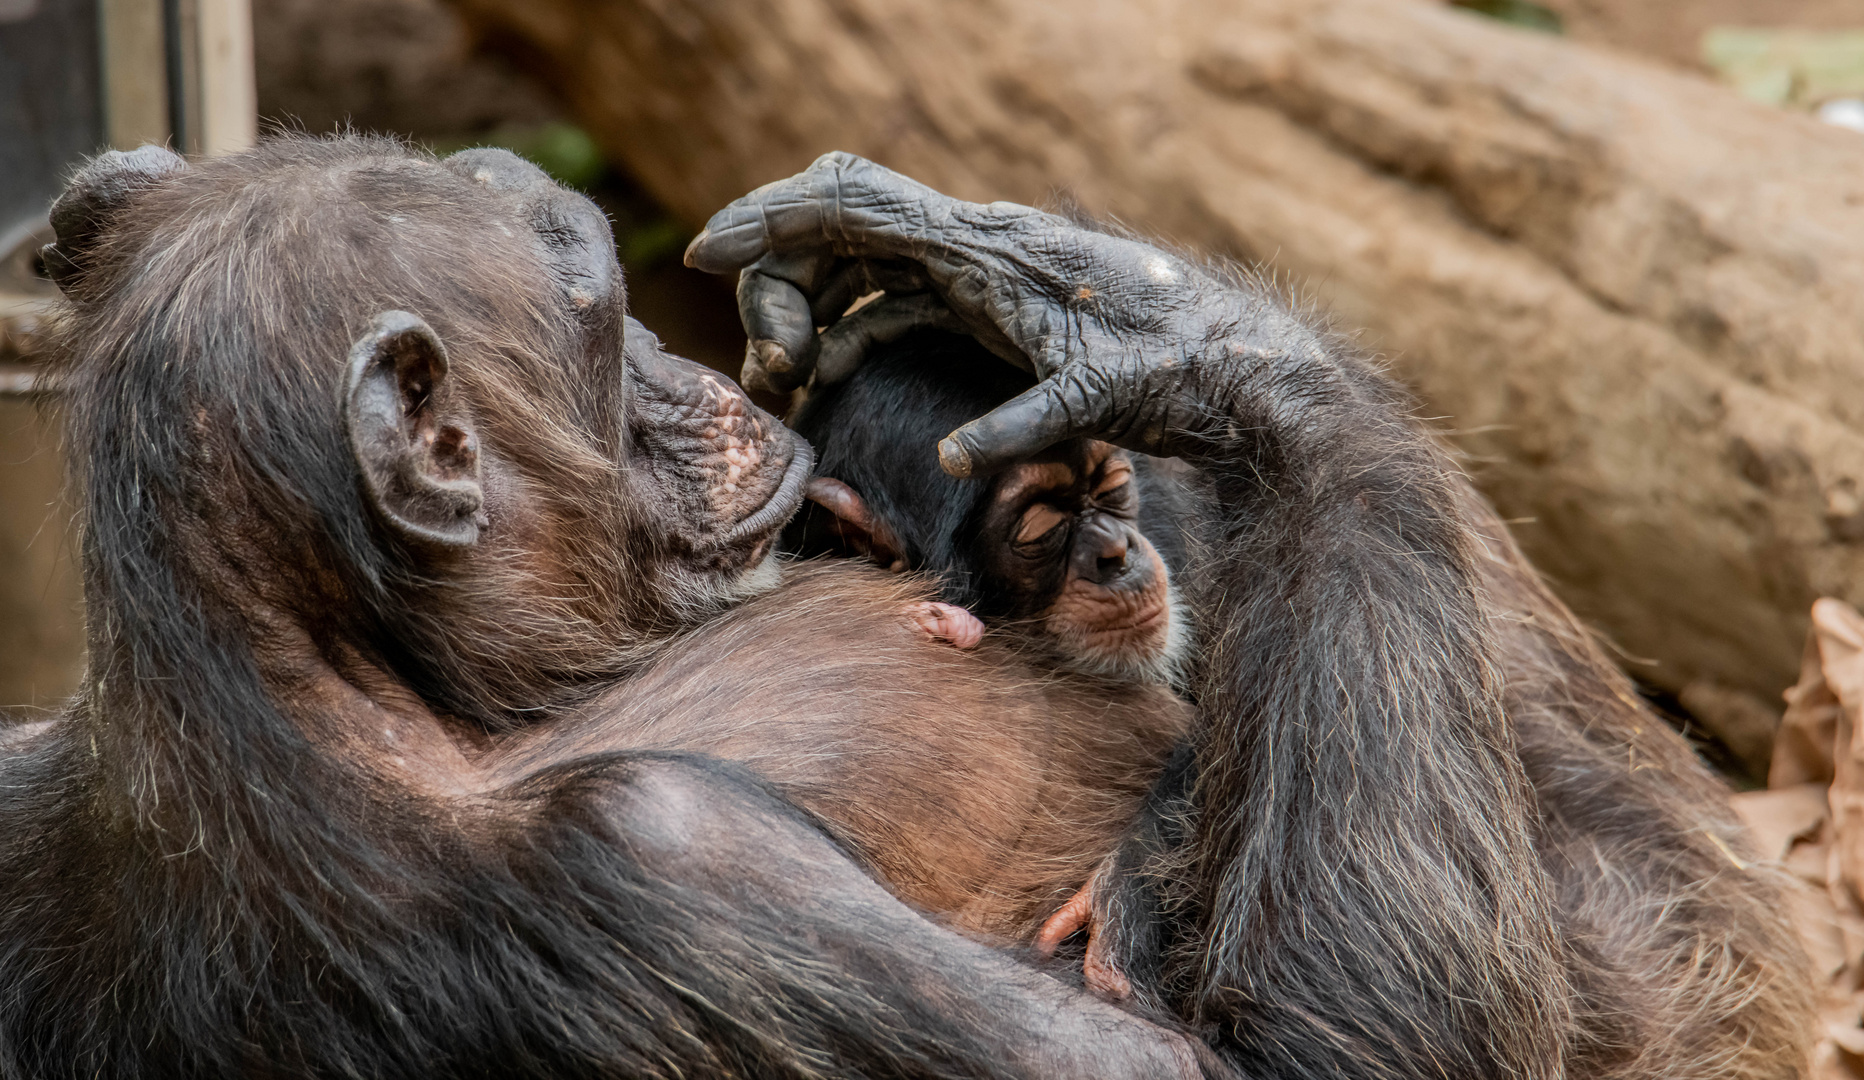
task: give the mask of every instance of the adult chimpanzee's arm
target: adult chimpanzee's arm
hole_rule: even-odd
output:
[[[1530,848],[1523,784],[1505,726],[1466,534],[1443,457],[1404,412],[1400,396],[1363,360],[1262,293],[1141,242],[1091,231],[1023,206],[961,203],[850,155],[827,155],[801,175],[763,188],[718,214],[687,255],[701,269],[745,271],[739,288],[755,356],[785,379],[806,378],[816,325],[867,284],[931,291],[996,351],[1020,356],[1044,380],[1031,391],[954,433],[938,449],[948,470],[961,475],[993,469],[1068,436],[1097,436],[1140,451],[1195,460],[1222,518],[1204,564],[1192,570],[1202,642],[1191,895],[1196,948],[1177,974],[1181,1008],[1216,1026],[1231,1057],[1250,1072],[1278,1075],[1493,1077],[1550,1075],[1559,1065],[1567,999],[1545,885]]]
[[[1219,1064],[1205,1074],[1193,1042],[1146,1023],[929,921],[895,898],[815,824],[739,766],[696,755],[614,753],[536,773],[513,791],[550,821],[538,839],[539,853],[565,878],[550,891],[601,900],[568,925],[595,938],[581,947],[560,922],[551,928],[568,964],[585,966],[578,985],[608,987],[643,1010],[641,1030],[659,1035],[664,1056],[731,1075],[957,1077],[1193,1077],[1227,1073]],[[627,953],[631,986],[603,965],[617,942]],[[512,1008],[566,1012],[566,1001],[523,1002]],[[601,1053],[570,1043],[563,1052]],[[649,1003],[667,999],[664,1014]]]

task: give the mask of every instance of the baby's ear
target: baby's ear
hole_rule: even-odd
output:
[[[810,481],[805,490],[805,497],[826,509],[835,519],[833,534],[846,553],[870,558],[894,572],[901,572],[907,569],[900,542],[886,522],[873,514],[862,497],[850,486],[838,480],[817,476]]]

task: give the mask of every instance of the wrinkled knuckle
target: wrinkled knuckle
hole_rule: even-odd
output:
[[[809,171],[816,172],[838,173],[850,169],[862,160],[850,152],[837,150],[824,153],[813,162]]]

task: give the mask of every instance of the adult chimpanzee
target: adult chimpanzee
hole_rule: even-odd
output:
[[[191,169],[159,149],[100,158],[59,202],[48,265],[73,300],[62,338],[84,494],[91,669],[63,716],[8,735],[0,782],[0,1075],[1154,1075],[1187,1073],[1199,1048],[917,916],[863,871],[893,844],[948,834],[941,874],[963,875],[1007,833],[1073,814],[1092,777],[1145,786],[1161,753],[1137,723],[1081,756],[1091,698],[996,655],[928,645],[899,624],[894,580],[847,565],[778,580],[766,550],[798,500],[808,455],[726,383],[665,355],[630,321],[600,214],[508,155],[471,151],[438,163],[383,142],[287,140]],[[1069,435],[1194,456],[1225,513],[1191,579],[1201,586],[1196,784],[1169,932],[1196,946],[1171,958],[1170,999],[1249,1073],[1484,1076],[1575,1071],[1786,1072],[1799,1050],[1797,975],[1766,879],[1719,858],[1732,826],[1687,748],[1611,697],[1618,688],[1497,536],[1483,562],[1469,528],[1489,520],[1360,360],[1269,302],[1170,256],[1017,208],[954,203],[858,160],[839,156],[730,210],[694,250],[713,269],[756,263],[745,289],[765,360],[803,370],[809,274],[847,256],[904,259],[998,344],[1033,359],[1046,382],[951,444],[957,470],[1006,462]],[[1549,617],[1509,630],[1507,610]]]
[[[64,371],[83,490],[91,662],[82,692],[58,720],[9,733],[0,766],[0,1076],[430,1075],[697,1076],[1181,1075],[1195,1073],[1195,1045],[930,922],[893,898],[818,820],[772,789],[773,778],[828,819],[860,798],[887,848],[871,860],[886,870],[935,861],[927,902],[963,907],[936,886],[985,892],[1028,824],[1069,816],[1102,836],[1073,838],[1075,885],[1124,828],[1175,732],[1115,737],[1057,770],[1051,714],[1099,727],[1116,709],[983,655],[923,643],[896,619],[904,588],[882,573],[830,568],[781,584],[768,552],[808,477],[808,451],[722,378],[669,356],[625,313],[620,274],[601,212],[508,153],[470,151],[439,162],[383,141],[288,139],[193,168],[158,147],[100,157],[58,202],[47,265],[71,298]]]
[[[926,571],[936,580],[942,602],[963,609],[957,616],[934,611],[934,632],[949,639],[968,613],[980,616],[1062,668],[1114,678],[1170,682],[1188,638],[1185,617],[1174,600],[1168,568],[1141,528],[1143,482],[1132,456],[1101,441],[1070,439],[988,479],[949,477],[932,451],[940,437],[1032,386],[1033,381],[968,338],[935,331],[909,334],[883,346],[847,381],[814,389],[789,422],[817,451],[816,475],[806,492],[811,501],[784,532],[785,549],[804,555],[831,553],[865,555],[888,567]]]
[[[1246,1075],[1803,1076],[1811,1021],[1805,959],[1778,909],[1778,877],[1739,858],[1724,788],[1642,702],[1585,630],[1539,580],[1487,505],[1404,410],[1404,396],[1348,345],[1300,321],[1255,281],[1017,205],[960,203],[854,157],[829,154],[802,175],[760,189],[718,214],[688,252],[689,263],[720,272],[739,270],[739,306],[750,335],[745,375],[778,391],[807,383],[819,362],[836,381],[873,346],[915,326],[962,327],[1041,382],[940,442],[939,459],[954,477],[992,472],[1070,437],[1097,436],[1138,451],[1189,458],[1208,521],[1196,529],[1188,581],[1199,634],[1190,686],[1200,708],[1192,755],[1174,761],[1101,894],[1101,919],[1118,929],[1113,975],[1143,965],[1137,998],[1200,1023]],[[839,319],[852,299],[878,289],[890,297]]]

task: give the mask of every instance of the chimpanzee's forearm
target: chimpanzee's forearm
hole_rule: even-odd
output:
[[[1400,395],[1351,351],[1247,293],[1238,318],[1203,332],[1220,361],[1198,365],[1207,419],[1198,439],[1199,474],[1217,518],[1200,562],[1187,577],[1201,633],[1194,833],[1185,880],[1196,942],[1175,982],[1194,988],[1182,1008],[1223,1030],[1226,1048],[1246,1071],[1274,1074],[1497,1076],[1538,1074],[1558,1063],[1566,995],[1549,899],[1531,850],[1523,781],[1500,706],[1499,686],[1449,463],[1405,413]]]
[[[1038,385],[940,441],[940,462],[952,476],[982,475],[1037,455],[1065,438],[1097,437],[1139,452],[1195,459],[1215,518],[1184,575],[1201,641],[1192,847],[1177,902],[1196,946],[1174,956],[1166,984],[1189,987],[1177,1005],[1192,1021],[1216,1026],[1232,1059],[1256,1076],[1539,1078],[1560,1073],[1570,1006],[1550,899],[1529,839],[1528,795],[1504,716],[1465,524],[1454,504],[1451,470],[1387,383],[1350,349],[1304,322],[1255,283],[1238,283],[1161,248],[1009,204],[965,204],[849,154],[827,154],[799,176],[760,189],[717,214],[687,254],[694,266],[743,272],[739,304],[755,348],[783,358],[792,379],[806,379],[815,320],[773,318],[770,312],[803,311],[839,274],[891,272],[905,291],[930,289],[976,334],[1028,362]]]
[[[1167,957],[1186,943],[1194,923],[1173,905],[1180,897],[1191,826],[1191,797],[1196,775],[1194,748],[1187,742],[1176,749],[1149,792],[1146,802],[1094,886],[1098,945],[1106,950],[1109,961],[1126,979],[1134,1004],[1141,1009],[1170,1016],[1177,1007],[1177,991],[1166,985]]]
[[[753,1074],[933,1077],[1196,1077],[1202,1074],[1191,1043],[930,922],[904,905],[816,826],[742,768],[693,754],[614,755],[534,777],[526,786],[555,791],[551,810],[565,824],[549,831],[564,847],[555,857],[573,870],[599,870],[580,890],[623,897],[596,909],[613,913],[642,909],[607,929],[633,966],[667,973],[665,983],[636,988],[667,999],[668,1052],[679,1054],[681,1028],[691,1028],[692,1068],[732,1057]],[[587,822],[591,845],[573,822]]]

